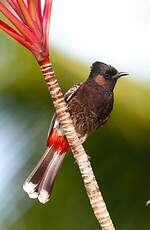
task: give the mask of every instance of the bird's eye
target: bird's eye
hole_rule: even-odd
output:
[[[110,74],[105,73],[107,74],[103,75],[105,76],[105,80],[106,79],[110,78]]]

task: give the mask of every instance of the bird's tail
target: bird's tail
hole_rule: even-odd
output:
[[[61,139],[63,145],[60,146],[60,139],[59,141],[57,140],[57,146],[55,141],[50,140],[49,141],[49,146],[46,150],[44,154],[37,165],[26,180],[23,186],[23,188],[28,194],[30,198],[38,198],[41,203],[45,203],[50,199],[51,193],[56,176],[59,169],[63,161],[65,155],[65,151],[66,151],[70,150],[62,147],[67,140],[64,138],[63,142]],[[55,140],[57,139],[58,139],[55,134]],[[53,135],[51,135],[51,140],[53,137]],[[64,145],[67,146],[67,143]]]

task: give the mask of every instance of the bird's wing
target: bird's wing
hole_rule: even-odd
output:
[[[68,102],[75,94],[83,83],[79,83],[77,84],[76,84],[69,89],[65,94],[64,97],[66,102]],[[48,138],[50,134],[53,129],[54,125],[56,121],[56,118],[57,116],[55,112],[54,114],[51,121],[48,133]]]
[[[75,94],[80,87],[83,83],[80,83],[76,84],[69,89],[65,94],[64,97],[66,102],[68,102]]]

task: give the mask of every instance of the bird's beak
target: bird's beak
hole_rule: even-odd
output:
[[[125,76],[130,75],[126,72],[118,72],[114,77],[114,79],[117,79],[123,76]]]

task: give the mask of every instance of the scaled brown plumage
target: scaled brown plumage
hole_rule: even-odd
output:
[[[101,62],[94,62],[91,68],[91,71],[88,78],[86,82],[78,84],[73,87],[65,94],[65,98],[68,105],[68,109],[71,115],[72,120],[77,133],[80,140],[83,144],[89,134],[94,131],[99,127],[100,127],[109,119],[113,106],[113,90],[117,81],[119,77],[126,75],[128,74],[124,72],[119,72],[113,67],[109,65],[105,64]],[[69,145],[58,120],[56,115],[54,115],[50,127],[48,135],[47,148],[45,153],[42,157],[38,164],[27,179],[24,184],[23,189],[28,193],[29,197],[34,198],[38,198],[41,203],[46,203],[49,199],[51,194],[52,188],[55,178],[64,158],[66,152],[70,151]]]

